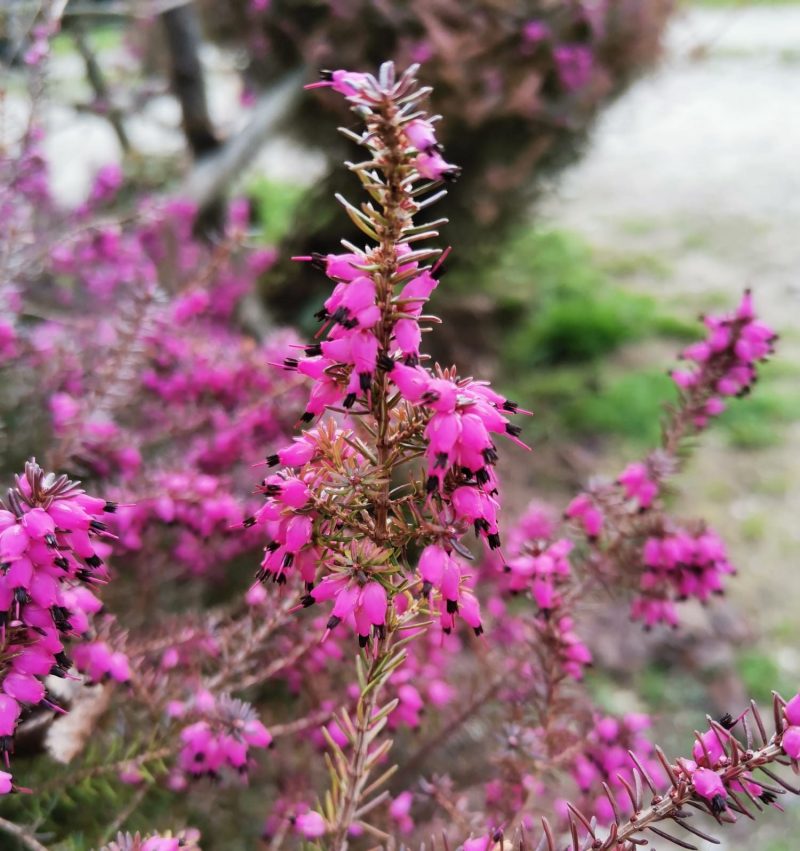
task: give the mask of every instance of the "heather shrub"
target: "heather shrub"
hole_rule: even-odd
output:
[[[182,200],[145,200],[124,215],[112,205],[122,176],[104,169],[81,209],[61,210],[51,203],[36,122],[2,157],[2,343],[8,407],[9,489],[0,509],[0,831],[8,848],[167,851],[185,848],[390,848],[440,845],[469,851],[508,848],[633,850],[646,842],[690,847],[733,820],[778,806],[800,757],[800,696],[773,694],[770,711],[753,704],[707,722],[675,759],[653,743],[647,714],[607,712],[584,684],[596,637],[586,630],[585,610],[599,594],[645,629],[678,628],[687,601],[711,606],[735,572],[722,539],[700,518],[683,516],[674,489],[691,447],[712,423],[751,391],[775,344],[775,333],[758,319],[750,291],[729,312],[704,317],[705,336],[682,350],[658,444],[610,478],[595,477],[563,507],[535,500],[510,524],[501,511],[504,492],[496,470],[500,453],[527,458],[519,422],[530,413],[482,381],[431,361],[423,340],[439,321],[426,307],[452,257],[435,244],[442,222],[427,211],[460,170],[440,149],[414,65],[401,73],[385,62],[377,75],[336,69],[319,82],[350,105],[357,123],[344,134],[365,151],[351,168],[369,200],[340,203],[361,235],[338,251],[296,256],[331,284],[312,341],[273,329],[261,339],[244,329],[248,292],[275,255],[250,243],[246,207],[233,203],[224,232],[210,245],[192,237],[194,210]],[[35,72],[46,62],[48,31],[29,60]]]

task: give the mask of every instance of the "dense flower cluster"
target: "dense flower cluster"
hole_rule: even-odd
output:
[[[260,274],[274,261],[275,251],[244,246],[249,212],[241,201],[230,204],[226,233],[217,246],[207,246],[192,235],[195,207],[183,201],[143,202],[129,225],[93,221],[99,205],[112,203],[120,179],[114,168],[102,168],[81,213],[87,224],[52,247],[44,269],[18,260],[36,274],[25,272],[6,300],[14,309],[5,339],[10,353],[18,353],[37,373],[37,384],[51,413],[57,464],[110,480],[109,490],[121,505],[114,522],[118,548],[135,555],[165,541],[174,562],[193,574],[210,574],[256,545],[256,537],[230,530],[258,504],[246,494],[247,467],[259,458],[263,446],[286,432],[299,406],[299,382],[275,375],[267,363],[283,356],[295,338],[289,332],[277,332],[260,343],[236,327],[235,317]],[[39,203],[38,218],[33,218],[38,194],[27,189],[8,194],[7,207],[18,220],[52,224],[64,215],[49,201]],[[31,325],[19,322],[20,310],[30,310],[40,291],[51,288],[60,313]],[[46,165],[36,157],[25,169],[46,184]]]
[[[44,681],[47,676],[66,677],[72,665],[64,643],[89,631],[89,615],[99,610],[100,603],[92,591],[107,580],[108,574],[101,555],[107,552],[107,516],[116,510],[116,505],[87,494],[68,478],[45,473],[34,461],[29,461],[0,509],[0,629],[2,633],[2,671],[0,679],[0,747],[6,758],[13,747],[15,729],[23,711],[41,704],[51,709],[62,711],[48,696]],[[12,791],[11,776],[4,772],[2,792]],[[126,667],[125,657],[117,653],[116,667]]]
[[[719,415],[725,408],[724,397],[741,396],[749,392],[756,379],[757,365],[771,354],[776,336],[773,330],[755,317],[751,294],[748,290],[736,311],[730,315],[706,317],[704,321],[708,331],[707,340],[691,345],[681,355],[692,364],[690,368],[672,371],[672,378],[685,395],[691,407],[692,423],[696,429],[703,429],[712,417]]]
[[[724,543],[713,531],[704,530],[693,533],[683,528],[656,536],[651,536],[645,542],[642,554],[643,563],[646,568],[642,575],[640,585],[643,595],[633,602],[632,617],[643,620],[647,626],[662,622],[677,626],[678,618],[672,601],[694,598],[705,604],[711,595],[722,593],[724,576],[735,572],[727,558]]]
[[[248,748],[267,748],[272,742],[272,736],[249,705],[225,695],[216,698],[208,692],[201,692],[188,704],[174,700],[169,707],[171,716],[183,720],[191,720],[193,716],[199,718],[181,729],[180,734],[181,748],[176,769],[170,778],[170,786],[174,789],[185,788],[187,778],[211,777],[218,778],[225,769],[242,776],[248,772]]]

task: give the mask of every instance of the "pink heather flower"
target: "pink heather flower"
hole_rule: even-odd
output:
[[[618,479],[619,483],[624,487],[627,498],[637,500],[640,508],[645,509],[650,507],[659,490],[657,483],[650,479],[647,466],[639,461],[628,465]]]
[[[8,750],[7,743],[7,739],[13,736],[17,721],[21,712],[21,708],[18,702],[13,698],[5,694],[0,694],[0,751],[4,751]]]
[[[538,20],[530,20],[524,24],[522,31],[523,39],[527,44],[533,45],[545,40],[550,36],[550,30],[548,26],[545,22]]]
[[[459,175],[461,170],[460,167],[447,163],[438,151],[434,150],[432,151],[423,151],[418,154],[414,162],[418,172],[424,178],[434,181],[444,180],[445,181],[454,181]]]
[[[585,534],[591,539],[596,539],[602,533],[604,522],[603,514],[594,503],[589,495],[584,493],[573,499],[567,507],[564,515],[570,519],[578,519],[582,524]]]
[[[322,82],[313,83],[306,86],[307,89],[329,86],[335,91],[347,97],[351,97],[357,95],[364,86],[368,79],[368,75],[362,73],[346,71],[341,69],[332,71],[322,71]]]
[[[469,839],[463,843],[461,851],[489,851],[490,848],[493,841],[491,835],[487,834],[479,837]]]
[[[10,773],[0,770],[0,795],[5,795],[11,792],[13,788],[13,779]]]
[[[324,836],[327,831],[325,820],[318,812],[311,810],[296,816],[294,820],[295,829],[300,834],[307,839],[316,839]]]
[[[785,753],[793,760],[800,760],[800,726],[790,726],[784,732],[781,741],[781,746]]]
[[[409,122],[403,126],[403,131],[411,147],[415,148],[418,152],[431,152],[437,150],[438,146],[433,126],[429,121],[421,119],[416,119]]]
[[[400,832],[404,834],[410,833],[414,827],[414,822],[410,815],[411,808],[413,803],[413,794],[408,791],[404,791],[395,797],[392,801],[389,808],[389,813],[391,817],[395,822]]]
[[[554,49],[553,54],[558,74],[563,85],[569,92],[582,88],[590,80],[595,62],[590,48],[583,45],[573,44],[561,44]]]
[[[784,708],[784,713],[786,718],[790,725],[796,726],[800,726],[800,693],[787,702]]]
[[[716,814],[726,809],[726,801],[728,794],[720,775],[708,768],[698,768],[691,773],[691,779],[697,794],[709,801],[712,809]]]
[[[706,764],[706,767],[715,768],[719,765],[720,761],[725,754],[725,750],[720,740],[723,736],[714,729],[705,732],[701,736],[701,741],[696,741],[694,745],[692,754],[695,761],[699,764]]]

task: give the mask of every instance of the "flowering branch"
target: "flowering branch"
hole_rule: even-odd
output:
[[[614,819],[608,832],[598,831],[595,823],[574,807],[570,807],[569,822],[573,851],[607,850],[630,851],[643,844],[648,831],[683,848],[696,849],[694,845],[655,826],[667,821],[705,840],[716,842],[714,838],[688,823],[689,813],[684,809],[687,805],[708,813],[720,823],[736,821],[736,813],[752,818],[747,802],[760,811],[764,805],[775,804],[776,796],[789,792],[800,793],[766,767],[775,763],[786,764],[787,755],[797,772],[800,752],[800,694],[787,704],[776,694],[774,700],[775,732],[768,739],[765,725],[755,703],[736,720],[727,716],[720,722],[711,721],[711,729],[702,736],[698,733],[692,759],[680,758],[672,765],[658,748],[658,758],[669,781],[669,788],[664,792],[634,754],[633,784],[624,783],[633,811],[627,820],[623,819],[617,802],[606,785],[605,790],[614,812]],[[544,819],[544,846],[549,851],[559,848],[549,823]],[[729,732],[739,723],[747,737],[744,745]],[[760,769],[771,782],[753,779],[752,772]],[[648,787],[652,795],[650,804],[645,806],[645,791]],[[754,731],[760,738],[760,745],[754,748]],[[580,840],[579,835],[585,832],[589,836]],[[755,727],[746,721],[749,714]]]

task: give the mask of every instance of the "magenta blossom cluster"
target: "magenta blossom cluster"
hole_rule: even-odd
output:
[[[0,684],[0,746],[8,763],[8,754],[13,748],[14,731],[24,709],[41,705],[63,712],[48,696],[44,681],[49,676],[67,677],[72,664],[66,652],[65,642],[89,631],[89,616],[101,607],[92,590],[106,581],[109,575],[100,555],[108,550],[103,539],[108,537],[106,518],[116,509],[116,504],[88,495],[66,477],[47,474],[31,460],[10,491],[0,513],[0,635],[4,667]]]
[[[749,392],[756,378],[757,364],[767,358],[773,351],[776,334],[769,326],[757,319],[754,311],[751,292],[747,291],[737,309],[730,315],[705,317],[704,322],[708,332],[706,339],[685,349],[682,356],[692,365],[688,368],[672,371],[672,378],[691,401],[693,424],[698,429],[704,428],[712,417],[719,415],[725,408],[725,397],[741,396]]]
[[[187,778],[196,779],[203,777],[219,778],[226,770],[240,776],[245,776],[251,761],[249,748],[268,748],[272,742],[272,736],[260,720],[250,705],[225,695],[216,697],[202,689],[191,702],[172,701],[168,708],[171,718],[185,720],[197,719],[181,729],[179,736],[181,745],[176,767],[169,779],[169,785],[174,790],[185,789]]]
[[[642,574],[640,586],[643,594],[632,603],[632,617],[640,619],[648,626],[663,622],[676,627],[678,620],[673,601],[694,598],[703,603],[707,602],[712,594],[720,594],[723,590],[723,577],[735,572],[728,560],[724,543],[713,531],[706,529],[693,533],[686,529],[677,529],[649,537],[645,542],[642,554],[645,570]]]
[[[625,807],[624,783],[632,783],[635,766],[634,756],[651,775],[660,775],[653,745],[645,733],[651,726],[651,719],[646,714],[630,713],[620,718],[605,716],[596,717],[583,745],[570,770],[573,778],[585,798],[587,809],[596,815],[601,823],[607,824],[614,820],[614,812],[608,798],[600,792],[603,783],[607,784],[615,796],[621,809]]]
[[[796,695],[784,706],[783,711],[785,726],[782,737],[782,747],[787,756],[796,762],[800,760],[800,695]]]

